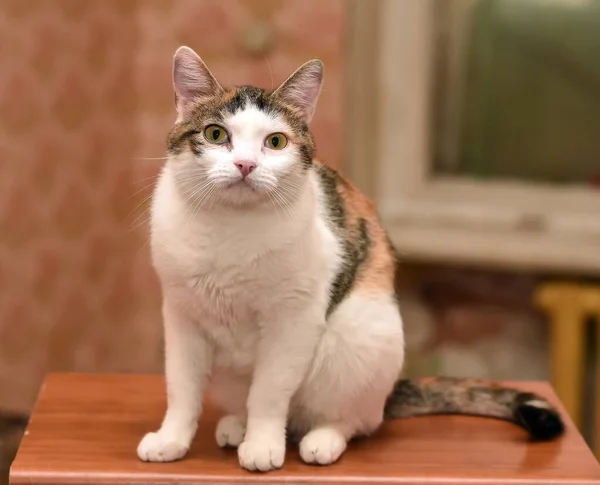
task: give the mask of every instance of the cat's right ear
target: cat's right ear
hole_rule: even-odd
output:
[[[187,108],[194,99],[201,97],[213,96],[223,91],[223,89],[201,59],[194,50],[186,46],[183,46],[178,48],[174,56],[173,67],[173,82],[175,99],[175,103],[179,117],[182,117],[185,113]]]

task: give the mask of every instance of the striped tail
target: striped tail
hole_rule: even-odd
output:
[[[534,440],[550,440],[562,434],[564,430],[564,424],[559,414],[547,400],[537,395],[476,380],[445,378],[432,378],[419,380],[399,380],[385,405],[385,419],[441,414],[454,414],[471,415],[501,419],[515,423],[528,431]]]

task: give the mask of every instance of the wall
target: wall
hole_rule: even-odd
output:
[[[147,253],[146,199],[161,161],[141,158],[164,156],[165,133],[174,118],[170,74],[172,56],[177,45],[188,44],[199,51],[216,75],[227,83],[253,83],[269,88],[285,79],[300,63],[319,55],[326,63],[326,84],[313,126],[321,156],[336,166],[341,159],[344,2],[340,0],[228,1],[47,0],[43,1],[3,0],[0,4],[0,113],[0,409],[27,411],[33,403],[41,379],[47,370],[108,371],[158,371],[161,367],[160,295]],[[264,25],[273,30],[264,53],[250,54],[245,39],[259,46]]]
[[[464,268],[405,264],[403,269],[406,276],[400,296],[407,340],[407,364],[404,372],[411,376],[447,375],[451,376],[507,380],[514,379],[549,380],[548,327],[545,316],[535,309],[533,304],[535,291],[542,279],[541,275]]]
[[[170,74],[172,54],[178,45],[188,44],[198,51],[223,82],[252,83],[268,88],[281,82],[301,63],[317,55],[326,63],[326,83],[313,126],[321,157],[339,166],[342,152],[345,1],[340,0],[234,1],[222,2],[186,1],[54,0],[37,1],[5,0],[0,3],[0,61],[5,73],[0,79],[0,341],[0,409],[27,411],[33,402],[41,378],[47,370],[112,371],[159,371],[162,365],[159,288],[148,255],[146,221],[149,195],[164,155],[164,136],[174,118]],[[409,348],[407,373],[418,375],[441,373],[506,378],[543,378],[547,376],[545,325],[529,304],[537,280],[532,275],[512,275],[421,267],[406,269],[413,274],[402,294]]]
[[[11,0],[0,2],[0,59],[3,71],[0,86],[0,324],[0,407],[26,410],[34,399],[40,378],[46,369],[123,369],[133,366],[130,349],[142,333],[128,325],[133,308],[130,304],[131,284],[130,259],[135,248],[125,220],[130,204],[130,189],[134,174],[130,161],[136,151],[136,124],[132,60],[137,40],[134,3],[112,0],[83,2],[54,0],[33,2]],[[142,368],[155,359],[141,350],[135,359]]]

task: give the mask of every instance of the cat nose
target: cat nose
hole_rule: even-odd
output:
[[[256,162],[245,160],[235,161],[236,168],[237,167],[241,173],[243,177],[245,177],[256,168],[257,165]]]

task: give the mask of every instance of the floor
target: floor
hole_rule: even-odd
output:
[[[4,485],[8,484],[8,475],[10,465],[15,456],[26,425],[26,417],[8,415],[0,412],[0,485]]]

